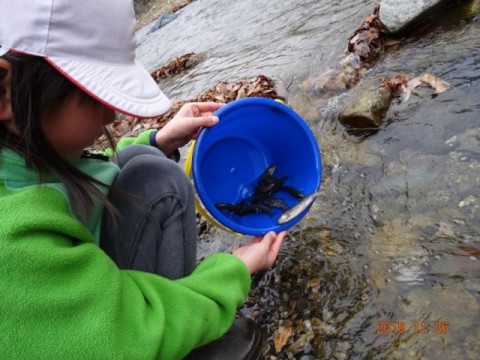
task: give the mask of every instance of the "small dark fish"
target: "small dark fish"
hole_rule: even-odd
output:
[[[263,186],[267,186],[277,181],[277,178],[273,176],[273,175],[276,170],[276,165],[272,164],[263,172],[258,181],[258,184],[260,184]]]
[[[265,170],[260,179],[260,181],[265,178],[268,177],[272,176],[276,170],[276,165],[274,164],[272,164]]]
[[[299,199],[303,199],[305,197],[303,193],[299,190],[291,186],[283,186],[282,189],[283,190],[287,192],[294,197]]]
[[[301,191],[289,186],[284,185],[288,178],[286,176],[280,177],[275,177],[274,174],[277,168],[276,164],[272,164],[261,175],[257,184],[254,189],[253,196],[242,200],[234,204],[230,203],[218,203],[214,206],[220,210],[227,211],[240,216],[253,213],[266,213],[272,216],[272,212],[271,208],[279,208],[286,212],[282,216],[291,210],[285,202],[284,200],[272,197],[272,194],[284,190],[294,197],[301,199],[305,197]]]
[[[317,191],[306,197],[295,205],[283,213],[281,215],[277,221],[278,224],[282,224],[287,222],[295,218],[296,217],[308,207],[316,198],[320,193],[321,192]]]
[[[263,203],[269,207],[279,208],[285,211],[289,209],[289,207],[285,202],[283,199],[277,198],[271,198],[271,197],[264,200]]]
[[[239,215],[243,215],[251,213],[266,213],[270,215],[271,215],[271,211],[269,207],[265,205],[261,204],[253,204],[239,209],[237,213]]]
[[[239,206],[234,204],[226,203],[217,203],[216,205],[215,203],[215,207],[220,210],[225,210],[230,211],[236,213],[240,210]]]
[[[270,195],[275,192],[280,190],[283,186],[284,182],[288,179],[285,177],[281,177],[283,178],[277,179],[276,180],[269,183],[261,183],[256,187],[255,191],[256,195]]]

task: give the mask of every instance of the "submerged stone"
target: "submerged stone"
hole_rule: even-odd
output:
[[[382,125],[383,120],[392,100],[392,94],[390,89],[383,87],[374,86],[366,89],[362,88],[354,92],[347,102],[344,108],[339,114],[339,121],[345,126],[352,129],[377,129]]]

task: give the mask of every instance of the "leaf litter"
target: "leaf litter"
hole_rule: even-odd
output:
[[[328,70],[318,77],[305,80],[299,87],[308,93],[320,94],[325,92],[340,91],[352,88],[358,83],[367,69],[372,66],[375,62],[384,52],[386,45],[398,42],[388,41],[388,32],[386,28],[381,22],[379,16],[379,5],[376,3],[372,14],[366,17],[362,23],[348,39],[348,43],[342,58],[336,68]]]
[[[450,84],[435,75],[431,73],[424,73],[419,76],[412,78],[407,75],[399,75],[393,78],[384,80],[381,85],[383,87],[389,88],[392,92],[393,97],[399,101],[407,101],[411,96],[413,90],[422,85],[426,84],[433,89],[433,94],[436,95],[445,92],[450,88]]]
[[[275,89],[275,82],[266,76],[261,75],[251,78],[241,79],[234,81],[223,81],[216,84],[206,91],[198,96],[190,99],[174,101],[168,112],[158,117],[148,118],[141,118],[120,114],[110,127],[110,132],[114,141],[118,141],[122,137],[132,137],[137,136],[142,132],[151,129],[160,129],[170,120],[171,120],[183,105],[188,102],[211,102],[227,103],[241,98],[250,97],[261,97],[284,100]],[[151,72],[151,76],[158,82],[164,79],[183,74],[206,58],[207,54],[203,53],[196,54],[192,52],[183,55],[176,58],[164,66],[158,68]],[[92,146],[93,150],[103,149],[109,146],[109,142],[106,136],[102,134]]]

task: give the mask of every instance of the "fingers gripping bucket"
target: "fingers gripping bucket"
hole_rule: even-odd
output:
[[[303,119],[294,111],[283,103],[265,98],[246,98],[229,103],[216,112],[220,123],[210,128],[206,128],[201,131],[195,143],[190,147],[185,166],[187,173],[191,174],[197,194],[197,211],[209,222],[225,230],[246,235],[263,235],[270,231],[278,232],[289,228],[299,221],[308,211],[311,205],[298,216],[283,224],[278,224],[278,219],[284,209],[273,208],[267,213],[250,213],[241,215],[216,208],[219,203],[237,204],[253,197],[260,178],[268,167],[275,165],[275,177],[286,179],[284,184],[299,190],[307,195],[319,190],[322,170],[320,149],[311,130]],[[286,191],[280,190],[271,197],[280,198],[290,207],[294,206],[299,200]]]

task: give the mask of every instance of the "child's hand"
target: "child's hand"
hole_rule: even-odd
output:
[[[247,266],[251,274],[258,271],[270,268],[276,260],[282,243],[284,238],[287,233],[286,230],[277,234],[275,232],[271,231],[264,236],[263,238],[259,236],[255,237],[247,244],[233,251],[233,255],[241,259]]]
[[[157,132],[156,137],[157,146],[168,156],[177,149],[183,146],[196,137],[202,127],[210,127],[214,125],[218,122],[218,117],[211,114],[225,104],[210,102],[199,102],[197,103],[185,103],[182,107],[172,119],[161,129]]]

